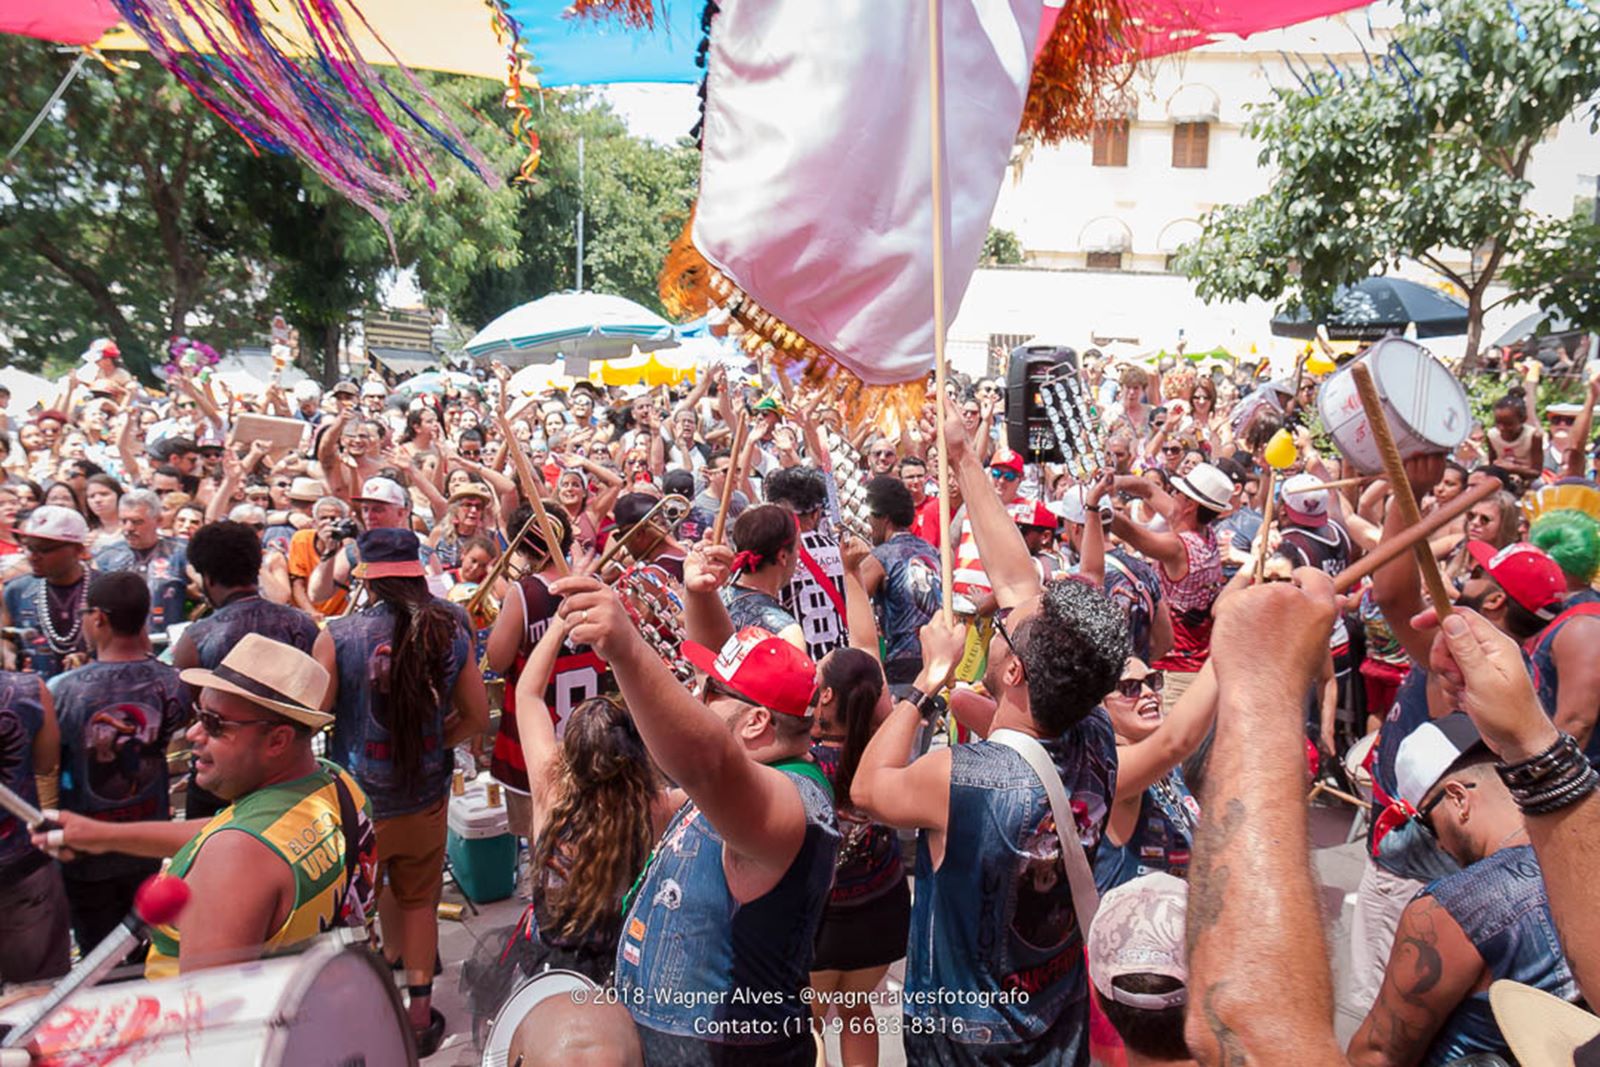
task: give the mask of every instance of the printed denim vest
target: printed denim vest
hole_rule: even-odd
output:
[[[1018,1044],[1039,1039],[1067,1014],[1088,1011],[1083,941],[1061,859],[1059,840],[1045,789],[1022,756],[1006,746],[981,742],[953,747],[948,821],[943,863],[934,871],[925,833],[919,836],[914,902],[906,968],[906,1015],[925,1019],[962,1020],[959,1036],[948,1024],[935,1026],[963,1044]],[[1065,734],[1042,742],[1058,768],[1077,822],[1075,835],[1091,858],[1103,833],[1117,773],[1114,736],[1105,711],[1098,709]]]
[[[839,839],[832,798],[820,782],[803,773],[784,771],[800,791],[808,823],[801,849],[777,885],[762,897],[741,905],[731,898],[723,867],[723,839],[692,801],[679,810],[661,839],[624,918],[614,980],[620,998],[640,1026],[678,1036],[702,1038],[729,1045],[774,1044],[809,1027],[810,1009],[799,993],[809,984],[814,938],[829,896]]]
[[[1127,841],[1121,847],[1102,837],[1094,862],[1096,888],[1103,893],[1145,874],[1163,872],[1182,878],[1187,877],[1200,807],[1184,782],[1180,768],[1176,768],[1142,794],[1138,819]]]
[[[311,655],[319,630],[309,615],[294,607],[274,603],[256,595],[240,597],[226,603],[207,616],[193,623],[185,632],[195,648],[201,668],[214,669],[246,633],[257,633]]]
[[[1538,862],[1530,845],[1502,849],[1459,873],[1431,883],[1421,893],[1432,896],[1460,926],[1479,953],[1492,979],[1507,979],[1534,987],[1571,1003],[1579,1003],[1579,991],[1557,934]],[[1467,1055],[1486,1052],[1509,1056],[1509,1048],[1495,1020],[1486,990],[1469,994],[1444,1021],[1422,1062],[1427,1067],[1447,1064]]]
[[[39,696],[40,677],[31,673],[0,671],[0,782],[31,804],[37,806],[38,798],[33,769],[33,742],[43,724],[44,712]],[[18,817],[0,811],[0,871],[4,871],[9,865],[38,853],[30,841],[29,830]]]

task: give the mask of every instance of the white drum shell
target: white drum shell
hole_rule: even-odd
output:
[[[348,948],[328,940],[301,954],[194,972],[171,979],[122,983],[92,989],[70,999],[38,1033],[35,1067],[186,1067],[191,1064],[239,1067],[347,1067],[360,1064],[415,1067],[417,1060],[406,1017],[391,978],[382,972],[366,948]],[[12,1023],[26,1010],[26,1000],[0,1013],[0,1019]]]
[[[1467,394],[1455,376],[1423,347],[1404,338],[1390,337],[1376,343],[1357,361],[1367,364],[1382,402],[1390,429],[1402,458],[1450,452],[1465,439],[1473,423]],[[1360,474],[1384,474],[1382,459],[1363,408],[1349,364],[1327,380],[1319,390],[1318,405],[1323,423],[1341,452]]]

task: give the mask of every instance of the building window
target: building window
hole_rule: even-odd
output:
[[[1130,124],[1127,119],[1102,120],[1094,125],[1092,139],[1092,165],[1099,167],[1126,167],[1128,163],[1128,143]]]
[[[1208,164],[1209,132],[1209,122],[1181,122],[1174,125],[1173,134],[1172,167],[1177,168],[1206,168]]]
[[[1122,270],[1122,251],[1091,251],[1086,254],[1086,265],[1088,269],[1109,270]]]
[[[1003,377],[1008,371],[1012,351],[1017,347],[1024,344],[1035,335],[1026,333],[991,333],[989,336],[987,374],[992,377]]]

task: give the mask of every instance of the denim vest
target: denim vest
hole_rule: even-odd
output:
[[[1023,756],[1004,745],[982,742],[953,747],[945,856],[935,872],[924,831],[919,837],[916,884],[905,976],[906,1013],[966,1045],[1033,1043],[1052,1030],[1070,1042],[1048,1061],[1074,1063],[1087,1030],[1087,983],[1082,932],[1078,927],[1047,793]],[[1041,740],[1059,772],[1077,823],[1074,834],[1091,857],[1103,833],[1115,787],[1117,760],[1113,731],[1107,714],[1099,708],[1060,737]],[[1068,1014],[1082,1014],[1084,1027],[1055,1027]],[[961,1020],[959,1036],[947,1021]]]
[[[1413,821],[1407,820],[1378,839],[1376,831],[1385,806],[1376,799],[1379,790],[1387,797],[1398,797],[1398,787],[1395,765],[1399,747],[1405,738],[1430,721],[1427,696],[1428,673],[1421,665],[1413,668],[1398,690],[1395,703],[1382,724],[1372,767],[1374,798],[1367,831],[1368,852],[1376,864],[1392,874],[1424,882],[1447,877],[1461,871],[1456,861]]]
[[[38,796],[33,770],[33,742],[43,724],[44,712],[39,696],[40,677],[31,673],[0,671],[0,782],[31,804],[38,806]],[[0,872],[6,872],[14,864],[40,855],[30,842],[29,831],[17,817],[0,810]]]
[[[190,708],[178,670],[151,657],[131,662],[96,662],[53,678],[49,686],[60,727],[61,761],[61,808],[111,823],[170,819],[169,781],[166,751],[171,738],[190,718]],[[70,881],[104,880],[149,868],[149,860],[112,852],[80,856],[62,869]]]
[[[1525,647],[1530,671],[1537,694],[1547,715],[1553,717],[1557,714],[1560,682],[1554,651],[1554,645],[1558,636],[1567,624],[1575,618],[1588,617],[1600,617],[1600,604],[1580,593],[1568,598],[1562,615],[1526,643]],[[1600,729],[1592,730],[1584,752],[1593,765],[1600,766]]]
[[[444,720],[451,707],[450,695],[472,649],[472,632],[464,611],[458,605],[447,605],[457,621],[452,642],[437,679],[441,700],[434,717],[422,730],[423,761],[414,787],[405,786],[396,766],[387,706],[395,609],[382,602],[357,614],[330,621],[328,631],[334,639],[339,680],[332,749],[349,761],[345,764],[370,799],[374,819],[386,819],[425,810],[445,796],[453,766],[453,755],[444,743]]]
[[[40,603],[47,603],[48,592],[43,579],[28,574],[15,579],[5,586],[3,598],[12,626],[20,632],[18,666],[23,670],[47,679],[62,672],[65,654],[52,647],[43,630]],[[88,644],[80,629],[80,635],[70,651],[89,652]],[[85,566],[82,583],[92,582],[96,572]],[[81,594],[75,586],[71,595],[76,598]]]
[[[784,770],[799,791],[806,813],[806,829],[801,849],[777,885],[760,898],[740,905],[731,897],[723,868],[723,839],[692,801],[679,810],[658,844],[626,915],[616,961],[615,982],[619,997],[642,1028],[729,1045],[771,1045],[808,1030],[811,1010],[799,994],[808,985],[814,938],[829,896],[839,838],[832,797],[821,783],[805,774]]]
[[[937,550],[926,541],[906,531],[901,531],[873,549],[873,555],[884,568],[884,579],[876,599],[885,643],[884,659],[886,664],[896,660],[909,659],[921,663],[920,629],[939,608],[941,593],[940,563]]]
[[[194,623],[184,631],[195,648],[199,666],[206,669],[214,669],[247,633],[260,634],[310,655],[319,632],[311,617],[297,608],[268,601],[258,595],[248,595],[228,601],[206,617]]]
[[[95,570],[100,573],[127,571],[139,574],[146,582],[150,592],[151,603],[148,625],[150,634],[162,634],[172,625],[185,621],[185,602],[187,593],[186,552],[187,542],[173,537],[160,537],[155,545],[142,555],[123,542],[112,542],[94,555]]]
[[[1455,920],[1478,951],[1492,980],[1507,979],[1536,988],[1569,1002],[1579,1003],[1579,991],[1556,932],[1539,865],[1530,845],[1505,848],[1455,874],[1429,884],[1421,893],[1432,896]],[[1422,1062],[1428,1067],[1442,1065],[1471,1054],[1487,1052],[1509,1055],[1509,1047],[1496,1023],[1487,989],[1467,995],[1444,1021]]]
[[[1096,888],[1103,893],[1145,874],[1163,872],[1182,878],[1187,876],[1199,812],[1198,804],[1184,782],[1180,768],[1174,768],[1169,774],[1142,794],[1137,822],[1127,841],[1121,847],[1102,837],[1094,862]]]

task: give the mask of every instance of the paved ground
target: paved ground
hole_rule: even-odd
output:
[[[1366,1007],[1347,1004],[1348,938],[1354,895],[1364,864],[1361,844],[1343,844],[1350,822],[1347,808],[1312,808],[1313,862],[1322,888],[1325,920],[1331,945],[1338,1009],[1335,1028],[1341,1043],[1347,1041],[1363,1017]],[[470,1019],[459,986],[461,961],[471,956],[479,939],[516,922],[522,911],[522,902],[512,899],[481,906],[477,916],[465,912],[461,921],[440,921],[444,973],[435,983],[435,1003],[449,1020],[450,1033],[439,1052],[425,1061],[426,1067],[468,1067],[481,1061],[469,1034]],[[880,1062],[888,1067],[903,1067],[905,1060],[898,1038],[885,1037],[880,1044]],[[898,989],[904,966],[897,963],[884,983],[888,989]],[[836,1039],[829,1039],[827,1063],[839,1064]],[[446,888],[446,900],[459,903],[462,898],[453,885]],[[882,1008],[879,1013],[893,1013],[893,1008]]]

